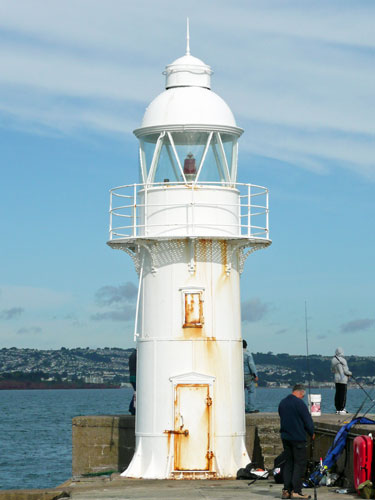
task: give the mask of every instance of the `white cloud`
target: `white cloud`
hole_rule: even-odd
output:
[[[96,301],[99,306],[105,306],[118,305],[121,307],[126,303],[130,302],[134,302],[137,295],[137,288],[133,283],[128,281],[125,284],[117,286],[109,285],[103,286],[95,292],[95,297]]]
[[[33,335],[42,333],[42,329],[39,327],[29,327],[27,328],[23,327],[23,328],[18,329],[16,333],[21,335],[28,334]]]
[[[24,313],[24,309],[19,307],[13,307],[11,308],[2,310],[1,312],[0,310],[0,318],[3,319],[7,320],[11,320],[20,316]]]
[[[346,333],[352,333],[358,331],[367,330],[371,328],[375,325],[375,319],[363,318],[361,319],[356,319],[348,322],[341,325],[341,332]]]
[[[70,0],[64,1],[20,0],[12,3],[3,0],[0,4],[0,25],[2,70],[0,77],[0,114],[12,126],[38,131],[51,129],[69,133],[78,129],[125,134],[138,125],[146,104],[163,89],[162,67],[183,54],[185,14],[191,17],[191,51],[212,66],[216,73],[213,78],[213,88],[231,105],[239,124],[248,130],[243,142],[248,150],[321,173],[326,172],[331,162],[375,180],[375,124],[373,118],[375,110],[375,71],[373,63],[375,48],[375,32],[373,28],[375,5],[364,1],[353,2],[342,0],[312,2],[301,0],[239,1],[232,5],[222,1],[213,2],[193,0],[183,8],[170,0],[163,0],[156,5],[148,0],[133,3],[116,0]]]
[[[242,321],[247,322],[253,322],[258,321],[264,318],[268,313],[270,308],[268,304],[264,303],[258,298],[254,298],[246,301],[241,304],[241,313]]]

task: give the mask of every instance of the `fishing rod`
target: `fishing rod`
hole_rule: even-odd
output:
[[[375,404],[375,401],[365,389],[361,383],[352,375],[351,377],[362,390],[366,395],[369,400],[373,403]]]
[[[367,399],[367,396],[366,396],[359,407],[358,408],[356,412],[352,418],[351,420],[352,420],[356,419],[359,414],[361,411]]]
[[[373,403],[364,414],[362,417],[363,418],[366,416],[375,405],[375,400]]]
[[[363,417],[368,414],[370,410],[374,407],[375,403],[375,401],[369,397],[369,393],[368,395],[366,391],[364,391],[365,393],[365,397],[354,415],[351,420],[354,420],[358,416],[366,402],[368,398],[369,398],[372,403],[372,404],[362,417]]]
[[[307,311],[307,303],[305,299],[305,328],[306,350],[306,360],[308,375],[308,392],[309,396],[308,396],[310,408],[311,408],[311,375],[310,368],[309,351],[308,334]],[[311,457],[313,460],[314,452],[314,442],[313,435],[310,439],[311,453]],[[317,500],[317,490],[315,482],[313,483],[314,493],[314,500]]]
[[[308,375],[308,387],[309,401],[311,405],[311,374],[310,369],[309,350],[308,335],[307,314],[307,303],[305,300],[305,329],[306,349],[306,360]]]

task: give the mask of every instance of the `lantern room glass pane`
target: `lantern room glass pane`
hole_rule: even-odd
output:
[[[233,149],[235,141],[235,137],[231,135],[227,134],[221,133],[221,138],[223,145],[230,174],[232,175],[233,164]]]
[[[207,132],[193,131],[187,131],[183,132],[176,132],[172,133],[173,140],[178,157],[186,179],[189,182],[194,182],[199,168],[209,135]]]
[[[225,173],[225,168],[220,150],[220,146],[217,142],[216,137],[213,135],[206,155],[204,163],[197,182],[223,182],[228,181],[227,176]]]
[[[147,170],[147,174],[149,173],[152,161],[156,143],[160,135],[159,133],[155,134],[150,134],[152,135],[142,137],[140,142],[141,150],[141,155],[144,162]]]
[[[163,139],[163,140],[159,157],[154,176],[153,182],[157,183],[160,182],[182,182],[183,178],[180,170],[175,156],[168,137],[166,134]]]
[[[207,131],[188,131],[167,133],[167,131],[150,134],[140,139],[140,153],[141,162],[144,167],[144,176],[148,178],[155,153],[156,164],[152,172],[150,181],[155,183],[166,182],[183,182],[182,170],[187,182],[211,182],[216,183],[231,182],[225,165],[224,154],[227,163],[230,177],[235,169],[233,162],[235,158],[234,149],[237,140],[236,136],[226,133],[213,132],[198,179],[197,176],[207,144],[211,132]],[[141,175],[142,180],[146,181]]]

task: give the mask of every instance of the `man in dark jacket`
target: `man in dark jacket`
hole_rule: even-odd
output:
[[[305,394],[304,386],[298,384],[293,387],[292,394],[289,395],[280,402],[278,410],[280,418],[280,431],[286,458],[283,474],[284,474],[284,487],[281,498],[285,499],[292,498],[308,499],[311,496],[302,494],[302,482],[306,467],[306,434],[308,433],[313,439],[315,438],[313,422],[306,405],[302,400]]]

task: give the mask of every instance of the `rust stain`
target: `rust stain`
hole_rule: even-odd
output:
[[[182,384],[178,384],[176,387],[176,388],[187,387],[195,388],[196,389],[204,387],[206,388],[207,386],[207,384],[201,383],[203,384],[197,383],[186,383]]]
[[[171,475],[171,479],[177,480],[181,479],[188,480],[215,479],[220,480],[224,480],[227,478],[221,477],[217,477],[217,472],[201,471],[172,471]]]
[[[182,333],[185,340],[191,340],[200,338],[204,337],[204,328],[190,327],[183,327]]]
[[[183,430],[183,426],[180,426],[180,430],[165,430],[162,432],[166,434],[169,436],[173,434],[174,435],[184,435],[186,438],[189,434],[189,430],[187,429]]]
[[[181,437],[180,435],[176,435],[174,441],[174,469],[178,471],[179,470],[181,470],[180,460],[181,454]]]
[[[202,239],[198,241],[198,242],[200,253],[201,253],[202,261],[206,262],[207,260],[207,250],[209,250],[208,246],[209,248],[210,241],[206,239]]]
[[[215,358],[214,354],[216,354],[217,348],[218,347],[217,345],[216,338],[214,337],[207,337],[206,340],[206,344],[207,352],[209,356],[209,359],[213,361],[211,362],[214,362],[216,358]],[[220,368],[219,365],[216,367],[214,368]]]
[[[196,262],[201,264],[200,266],[200,270],[204,275],[207,269],[207,266],[211,266],[212,261],[213,245],[213,241],[206,239],[199,239],[196,244],[197,254]]]
[[[204,417],[204,425],[207,426],[208,433],[207,436],[207,443],[206,464],[206,470],[211,470],[211,467],[212,461],[210,457],[210,425],[210,420],[212,403],[212,399],[209,397],[208,388],[207,389],[206,405],[203,419]]]
[[[183,479],[196,478],[195,473],[209,473],[212,469],[212,459],[213,455],[210,449],[210,420],[212,401],[209,395],[209,388],[207,384],[179,384],[176,386],[175,409],[175,431],[166,431],[174,434],[174,472],[181,472]],[[204,403],[198,429],[198,434],[194,434],[190,441],[189,430],[184,428],[184,422],[181,413],[179,397],[182,397],[181,389],[187,390],[191,391],[184,394],[189,398],[188,394],[196,393],[198,397],[203,396],[204,400],[198,399]],[[202,428],[205,436],[206,445],[204,445],[201,439],[201,432]],[[190,478],[189,474],[194,474]],[[196,453],[200,454],[197,457]]]
[[[227,245],[228,247],[227,241],[223,240],[220,240],[219,243],[220,244],[221,258],[222,264],[224,267],[225,272],[226,272],[227,258]]]
[[[175,435],[174,438],[174,469],[176,470],[180,470],[178,469],[179,463],[179,458],[181,454],[181,435]],[[177,384],[176,389],[174,403],[174,416],[175,414],[174,423],[174,428],[176,429],[178,428],[179,418],[178,397],[178,390],[180,386],[178,385]]]
[[[183,328],[202,328],[204,322],[203,311],[203,306],[202,293],[200,292],[198,293],[185,293],[184,302],[185,316],[184,320]]]
[[[169,433],[167,433],[167,445],[168,455],[170,452],[171,438],[171,434]]]

